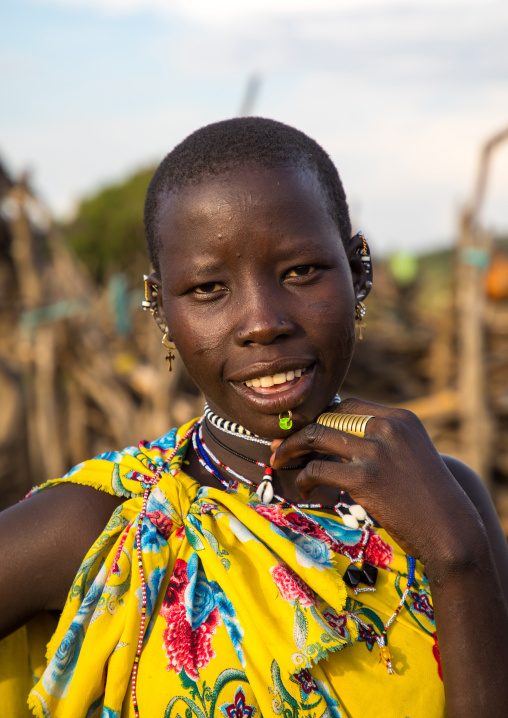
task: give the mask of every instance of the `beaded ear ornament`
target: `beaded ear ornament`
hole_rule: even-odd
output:
[[[171,343],[168,337],[169,328],[160,315],[158,303],[158,286],[150,281],[148,275],[143,275],[145,294],[145,298],[142,302],[142,308],[146,311],[150,311],[157,325],[163,334],[162,343],[167,351],[166,359],[168,362],[168,371],[172,372],[172,362],[175,358],[174,351],[176,349],[175,345]]]
[[[366,308],[363,301],[366,297],[372,287],[372,261],[368,244],[363,232],[358,232],[353,239],[359,238],[362,242],[361,246],[356,250],[356,254],[360,256],[365,274],[368,278],[365,282],[364,286],[357,294],[357,301],[355,309],[355,317],[359,331],[359,341],[363,340],[363,331],[366,326],[363,320],[366,313]]]
[[[150,311],[155,320],[156,323],[163,335],[167,335],[168,331],[168,327],[160,315],[157,299],[158,295],[158,286],[152,282],[150,280],[148,275],[143,275],[145,296],[141,306],[146,311]]]

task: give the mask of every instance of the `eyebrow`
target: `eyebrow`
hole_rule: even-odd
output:
[[[194,278],[201,279],[203,275],[212,275],[220,271],[224,267],[224,263],[217,259],[211,258],[208,260],[203,259],[201,262],[199,257],[194,257],[186,264],[185,271],[186,277],[191,280]]]

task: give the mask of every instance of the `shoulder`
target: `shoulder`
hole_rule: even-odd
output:
[[[486,529],[497,570],[508,600],[508,553],[507,542],[501,526],[490,494],[486,485],[479,475],[463,462],[455,458],[442,454],[442,459],[447,467],[475,507]]]
[[[492,499],[486,485],[479,475],[463,462],[453,457],[446,455],[440,455],[449,470],[473,503],[482,517],[485,516],[489,521],[493,518],[498,522]]]
[[[24,623],[40,611],[62,609],[72,582],[87,552],[102,532],[113,512],[121,502],[120,498],[106,494],[91,487],[72,484],[61,484],[35,494],[0,514],[0,541],[3,549],[0,558],[0,585],[9,586],[9,591],[0,592],[0,635],[5,635]]]

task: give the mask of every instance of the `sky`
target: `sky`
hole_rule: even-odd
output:
[[[69,216],[80,199],[142,167],[155,163],[190,132],[205,124],[239,114],[250,76],[260,80],[252,114],[270,117],[298,127],[322,144],[336,163],[347,191],[355,227],[366,232],[374,250],[384,253],[394,250],[426,251],[451,245],[456,236],[458,213],[471,194],[481,145],[508,124],[508,3],[504,0],[156,0],[0,0],[0,158],[14,175],[30,168],[35,188],[56,216]],[[508,232],[508,141],[494,155],[482,220],[485,227]]]

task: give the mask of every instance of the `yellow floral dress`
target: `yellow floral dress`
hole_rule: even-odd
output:
[[[49,482],[35,491],[44,490],[62,481],[84,484],[125,498],[84,560],[71,589],[59,625],[48,646],[48,666],[30,694],[29,705],[38,718],[128,718],[138,714],[143,718],[361,718],[432,718],[445,715],[444,696],[429,587],[418,563],[415,581],[400,613],[387,634],[395,674],[389,675],[376,641],[403,595],[408,575],[408,558],[383,530],[347,528],[339,518],[317,511],[304,513],[277,505],[265,505],[243,485],[232,484],[228,491],[201,486],[182,469],[191,423],[157,441],[105,454],[78,466],[61,480]],[[364,545],[364,560],[379,568],[375,589],[356,592],[344,584],[343,574]]]

